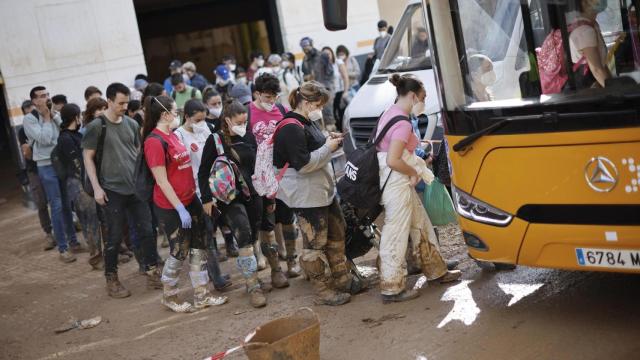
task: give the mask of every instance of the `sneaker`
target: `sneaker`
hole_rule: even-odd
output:
[[[106,274],[106,286],[108,295],[113,298],[125,298],[131,295],[130,291],[125,288],[119,281],[117,274]]]
[[[44,248],[45,251],[48,251],[53,249],[56,247],[56,243],[51,233],[47,233],[45,237],[45,241],[46,241]]]
[[[60,253],[59,257],[62,262],[65,263],[69,263],[74,262],[76,261],[76,257],[68,251],[67,251]]]
[[[384,304],[387,304],[395,302],[402,302],[412,300],[418,298],[420,295],[418,291],[417,290],[409,289],[410,290],[405,290],[398,294],[392,295],[382,295],[382,299]]]
[[[88,252],[87,248],[83,245],[79,243],[75,243],[70,245],[70,251],[75,254],[81,253]]]

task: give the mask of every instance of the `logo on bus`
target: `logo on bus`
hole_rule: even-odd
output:
[[[585,168],[585,178],[589,186],[594,190],[598,192],[609,192],[614,189],[618,182],[618,172],[613,162],[604,157],[593,157],[587,164]]]

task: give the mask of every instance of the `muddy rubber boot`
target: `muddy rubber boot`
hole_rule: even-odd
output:
[[[152,266],[146,271],[147,279],[147,288],[151,290],[162,289],[163,289],[163,284],[161,280],[162,275],[159,268],[156,266]]]
[[[300,270],[296,270],[296,262],[295,257],[289,257],[288,255],[287,260],[287,269],[286,276],[289,278],[296,278],[300,276],[301,274]]]
[[[264,307],[267,303],[266,297],[259,280],[257,272],[257,263],[252,246],[250,246],[239,249],[239,255],[236,262],[238,268],[245,280],[247,293],[249,296],[250,305],[256,308]]]
[[[226,254],[228,258],[234,258],[239,256],[238,253],[238,249],[236,245],[233,236],[234,235],[230,232],[226,233],[223,233],[224,241],[225,239],[225,244]]]
[[[257,278],[257,273],[251,278],[247,279],[246,284],[247,293],[249,296],[249,302],[251,306],[255,308],[259,308],[263,307],[267,305],[267,298],[264,291],[263,291]]]
[[[260,231],[261,241],[261,247],[262,253],[268,262],[271,269],[271,283],[274,288],[285,288],[289,286],[289,283],[286,276],[282,271],[278,257],[277,246],[275,243],[275,236],[274,232]]]
[[[330,286],[331,279],[325,274],[325,268],[327,265],[319,258],[312,261],[305,261],[301,260],[300,263],[304,270],[309,276],[310,280],[313,284],[316,295],[316,303],[321,305],[338,306],[349,302],[351,298],[350,294],[333,290]]]
[[[283,242],[286,249],[286,254],[287,270],[286,274],[288,278],[295,278],[300,276],[301,272],[298,270],[296,270],[296,240],[298,236],[296,226],[292,224],[290,225],[280,225],[281,230],[283,238],[282,242]],[[278,235],[276,232],[276,239]]]
[[[104,269],[104,262],[103,258],[102,253],[98,252],[90,257],[88,261],[91,267],[95,270],[100,270]]]
[[[410,289],[406,289],[401,292],[401,293],[393,295],[382,295],[382,299],[384,304],[387,304],[395,302],[402,302],[412,300],[418,298],[420,295],[418,291],[416,290]]]
[[[142,252],[140,248],[138,248],[133,250],[135,260],[138,264],[138,274],[142,275],[146,275],[146,273],[142,255]]]
[[[106,274],[106,287],[108,295],[113,298],[125,298],[131,295],[130,291],[125,288],[119,281],[117,274]]]

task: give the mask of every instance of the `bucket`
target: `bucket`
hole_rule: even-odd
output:
[[[320,360],[320,326],[318,317],[310,308],[303,308],[296,311],[293,315],[277,319],[260,326],[253,332],[246,337],[243,347],[247,356],[250,360]]]

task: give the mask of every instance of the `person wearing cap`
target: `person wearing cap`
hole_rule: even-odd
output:
[[[184,64],[182,68],[185,73],[189,78],[191,82],[191,85],[201,91],[203,91],[206,86],[210,84],[206,77],[196,71],[196,67],[194,63],[189,61]]]
[[[259,68],[263,67],[265,63],[264,56],[261,52],[253,51],[250,55],[251,64],[250,65],[246,72],[246,77],[249,82],[253,82],[254,78]]]
[[[385,49],[390,39],[388,31],[388,23],[384,20],[380,20],[377,25],[379,33],[379,37],[376,38],[374,42],[374,59],[381,59]]]
[[[235,99],[242,104],[246,106],[252,101],[252,94],[251,90],[249,86],[245,84],[237,83],[232,88],[229,94],[231,98]]]
[[[184,79],[182,75],[178,73],[171,76],[171,82],[173,87],[173,91],[171,92],[171,96],[175,101],[177,109],[183,109],[186,102],[191,99],[195,98],[196,99],[202,100],[202,95],[200,91],[196,88],[186,84]]]
[[[173,90],[173,86],[171,80],[172,75],[179,74],[183,75],[184,81],[186,85],[191,85],[191,82],[188,76],[183,73],[182,65],[183,66],[182,62],[178,60],[174,60],[170,63],[169,68],[170,72],[170,76],[165,79],[163,85],[167,93],[167,94],[171,94]]]
[[[232,87],[230,73],[227,67],[223,64],[217,66],[214,72],[216,77],[216,83],[215,88],[222,97],[223,102],[225,102],[229,99],[230,95],[229,94]]]
[[[313,41],[310,37],[305,37],[300,40],[300,45],[305,54],[302,64],[302,69],[303,77],[305,81],[315,80],[325,86],[329,93],[330,97],[328,101],[325,105],[322,111],[322,117],[324,125],[330,128],[335,126],[335,121],[333,113],[333,104],[335,93],[335,77],[338,75],[334,73],[334,68],[329,55],[316,49],[313,45]]]

